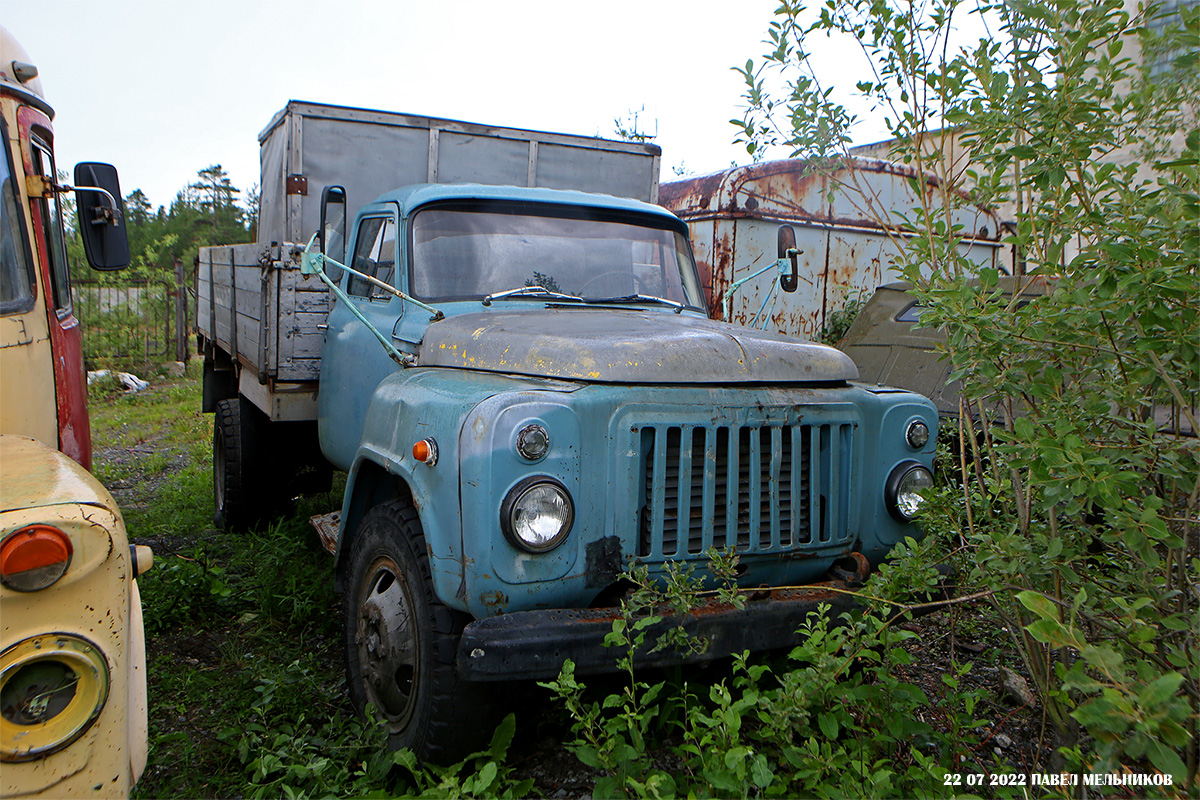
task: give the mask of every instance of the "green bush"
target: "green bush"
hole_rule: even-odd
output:
[[[1200,388],[1200,312],[1197,265],[1200,260],[1200,69],[1200,9],[1181,4],[1174,16],[1112,0],[967,5],[953,0],[925,4],[832,0],[808,18],[799,3],[783,2],[769,31],[770,50],[761,64],[742,67],[748,111],[738,127],[753,154],[780,143],[803,155],[834,157],[845,151],[851,117],[807,66],[807,41],[833,32],[858,43],[873,69],[856,88],[887,114],[895,158],[938,180],[910,182],[918,206],[902,220],[880,219],[895,235],[901,269],[928,310],[920,323],[944,330],[953,379],[962,382],[957,483],[940,491],[925,513],[926,526],[969,553],[964,586],[988,598],[1014,638],[1058,740],[1052,770],[1166,772],[1183,794],[1196,794],[1200,716],[1200,523],[1200,465],[1194,436]],[[1048,280],[1046,291],[1024,297],[1004,291],[995,267],[979,268],[963,257],[968,232],[955,222],[955,212],[978,204],[1016,208],[1013,231],[1006,237],[1017,271]],[[960,48],[952,31],[962,15],[978,15],[993,34]],[[770,89],[781,78],[790,89],[781,97]]]

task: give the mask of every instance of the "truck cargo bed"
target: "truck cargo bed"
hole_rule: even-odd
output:
[[[291,245],[260,246],[256,243],[202,248],[197,276],[197,327],[202,336],[219,347],[235,361],[252,370],[261,384],[284,382],[316,382],[319,377],[323,326],[331,304],[329,289],[314,275],[302,275]]]

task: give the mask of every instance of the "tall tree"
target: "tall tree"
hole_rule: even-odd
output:
[[[240,190],[234,186],[220,164],[215,164],[197,171],[198,180],[188,187],[195,192],[197,207],[205,214],[209,216],[214,233],[228,229],[230,225],[242,226],[242,211],[234,204],[234,195],[240,194]]]

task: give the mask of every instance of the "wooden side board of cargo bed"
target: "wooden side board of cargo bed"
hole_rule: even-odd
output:
[[[332,302],[328,288],[316,277],[300,273],[298,249],[291,244],[275,245],[243,244],[201,248],[197,276],[197,328],[206,341],[242,367],[242,392],[262,406],[255,394],[280,392],[315,391],[319,376],[324,324]],[[285,384],[312,384],[308,386],[289,386]]]

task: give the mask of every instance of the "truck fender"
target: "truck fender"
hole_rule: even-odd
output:
[[[348,476],[343,503],[341,527],[334,555],[335,567],[335,586],[338,591],[342,590],[343,572],[353,548],[353,541],[363,517],[374,506],[394,500],[402,500],[413,503],[413,496],[408,480],[397,470],[391,470],[384,459],[376,460],[360,455]]]
[[[335,587],[342,592],[345,573],[352,559],[357,531],[367,513],[378,505],[393,501],[410,503],[421,523],[435,590],[440,600],[449,607],[465,611],[465,571],[461,555],[461,512],[457,490],[457,470],[452,471],[454,492],[449,494],[429,485],[427,476],[412,473],[414,469],[427,471],[424,463],[416,468],[412,459],[399,456],[389,449],[377,449],[369,445],[361,446],[348,479],[337,546],[335,550]],[[430,500],[440,498],[436,503]]]

